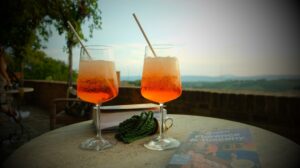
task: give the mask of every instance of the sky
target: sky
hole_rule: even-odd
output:
[[[121,75],[128,76],[141,75],[143,66],[144,53],[146,42],[135,21],[132,15],[133,12],[138,16],[139,20],[152,44],[175,44],[181,50],[177,56],[179,60],[181,75],[198,75],[213,76],[228,75],[245,76],[268,75],[300,75],[300,37],[299,33],[300,27],[296,4],[283,0],[150,0],[146,1],[138,0],[99,0],[102,20],[102,29],[94,31],[93,38],[88,38],[84,45],[108,45],[114,47],[114,54],[116,69],[121,72]],[[44,42],[47,47],[45,51],[48,55],[56,59],[67,61],[67,53],[63,51],[65,44],[64,36],[60,36],[53,30],[53,35],[48,42]],[[79,47],[74,48],[73,69],[78,69],[79,57]],[[89,35],[87,24],[83,25],[83,31],[86,37]]]

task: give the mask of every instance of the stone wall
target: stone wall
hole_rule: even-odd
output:
[[[262,128],[267,129],[287,137],[300,144],[300,133],[297,129],[300,125],[300,101],[300,97],[290,97],[266,95],[236,94],[232,93],[220,93],[197,90],[184,90],[179,98],[166,104],[167,106],[168,113],[175,114],[182,114],[206,116],[231,120],[245,123],[257,126]],[[66,97],[66,92],[67,88],[66,83],[62,82],[27,81],[26,80],[25,85],[32,87],[36,90],[27,97],[28,102],[51,111],[52,103],[53,98],[59,98]],[[104,103],[104,105],[130,104],[135,103],[143,103],[150,102],[141,96],[139,88],[129,87],[120,87],[118,96],[110,102]]]
[[[50,110],[51,109],[53,104],[52,103],[53,99],[58,98],[66,98],[67,94],[67,86],[66,82],[58,82],[56,81],[52,82],[40,80],[26,80],[24,84],[25,87],[33,87],[35,91],[29,94],[25,94],[25,99],[26,103],[29,103],[43,108],[44,109]]]

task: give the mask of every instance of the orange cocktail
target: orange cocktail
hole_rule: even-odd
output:
[[[154,56],[149,53],[146,47],[146,50],[141,85],[141,92],[142,96],[149,100],[159,103],[161,116],[160,119],[159,135],[155,138],[143,145],[147,148],[153,150],[164,150],[169,149],[176,148],[180,145],[179,141],[173,138],[169,137],[165,137],[163,133],[163,128],[165,123],[164,110],[164,103],[168,102],[177,98],[181,95],[182,90],[181,83],[179,67],[177,58],[175,57],[168,56],[169,51],[172,51],[172,46],[160,46],[154,49],[158,56]]]
[[[181,84],[180,74],[179,70],[178,61],[176,57],[146,57],[144,61],[144,66],[142,78],[141,88],[141,92],[142,96],[148,99],[158,103],[164,103],[175,99],[180,96],[182,91]]]
[[[95,104],[95,123],[97,132],[96,136],[91,138],[87,139],[80,144],[80,148],[84,149],[101,151],[102,150],[112,147],[114,143],[112,143],[102,137],[101,130],[101,116],[100,107],[102,103],[110,100],[117,96],[118,92],[118,84],[116,75],[115,66],[113,59],[112,51],[112,47],[108,46],[98,45],[94,45],[92,46],[83,46],[80,51],[80,56],[79,71],[77,81],[77,94],[80,99],[87,102]]]
[[[108,101],[117,96],[118,92],[118,86],[116,78],[116,74],[114,70],[114,63],[111,61],[95,60],[97,61],[82,60],[80,63],[79,69],[79,73],[77,81],[77,88],[78,96],[83,100],[92,103],[97,104],[102,103]]]

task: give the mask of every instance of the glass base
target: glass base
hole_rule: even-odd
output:
[[[92,150],[101,151],[105,149],[110,148],[114,145],[113,144],[109,142],[110,141],[103,139],[101,136],[100,138],[96,137],[95,138],[91,138],[84,141],[80,144],[80,148],[83,149]]]
[[[164,150],[176,148],[180,146],[180,142],[178,140],[171,138],[162,138],[159,136],[149,142],[143,145],[147,148],[151,150]]]

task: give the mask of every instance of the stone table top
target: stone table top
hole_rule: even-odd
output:
[[[91,120],[75,124],[51,131],[40,136],[23,145],[17,150],[5,161],[3,166],[7,168],[15,168],[19,167],[26,168],[80,168],[84,167],[93,168],[98,168],[103,167],[107,168],[124,167],[138,168],[145,167],[154,168],[165,167],[168,163],[172,155],[176,149],[163,151],[153,151],[147,149],[142,145],[154,137],[149,137],[138,140],[130,144],[124,144],[120,141],[112,148],[100,152],[83,150],[79,148],[79,144],[84,140],[95,135],[95,130]],[[226,128],[249,128],[254,139],[259,157],[262,167],[270,167],[274,168],[279,167],[297,167],[299,164],[300,146],[286,138],[266,130],[245,124],[226,120],[207,117],[184,115],[167,115],[174,119],[174,126],[165,133],[170,136],[184,142],[192,131]],[[102,136],[109,139],[113,139],[114,133],[106,133]]]

